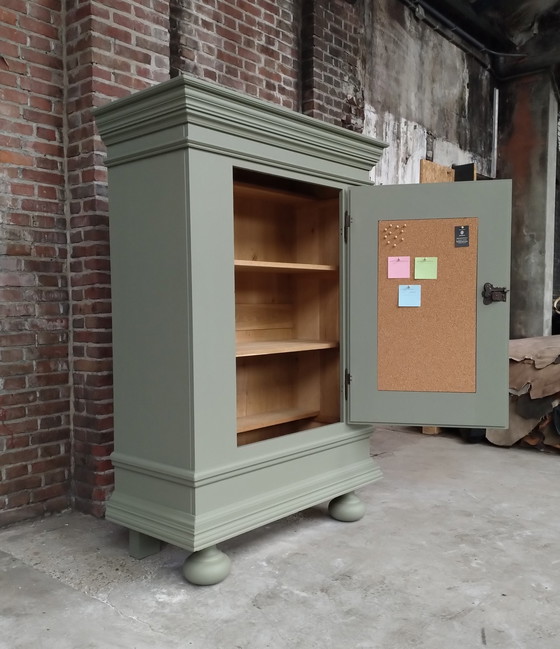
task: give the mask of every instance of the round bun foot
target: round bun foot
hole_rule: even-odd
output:
[[[219,550],[215,545],[210,547],[193,553],[185,560],[183,567],[183,574],[186,580],[195,585],[213,585],[218,583],[225,579],[230,572],[231,565],[231,561],[227,555]]]
[[[328,511],[331,517],[337,520],[345,522],[352,522],[360,520],[363,516],[365,512],[365,504],[352,492],[333,499],[329,504]]]

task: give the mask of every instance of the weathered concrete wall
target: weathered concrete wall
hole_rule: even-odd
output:
[[[557,122],[557,136],[556,149],[557,153],[556,172],[555,214],[555,219],[554,256],[553,298],[560,297],[560,117]],[[559,331],[553,331],[553,333],[560,333],[560,317],[555,316],[558,326]]]
[[[547,73],[518,78],[506,83],[501,90],[499,157],[499,173],[501,177],[513,179],[512,261],[511,277],[511,338],[518,338],[548,335],[551,331],[554,228],[558,107],[550,77]]]
[[[371,30],[368,36],[370,54],[366,58],[365,93],[366,111],[365,132],[390,144],[375,172],[375,180],[384,183],[414,183],[419,181],[419,161],[424,157],[445,165],[475,162],[480,173],[491,175],[493,144],[493,104],[494,84],[490,74],[479,61],[459,48],[416,17],[400,0],[371,0],[366,3],[366,23]]]

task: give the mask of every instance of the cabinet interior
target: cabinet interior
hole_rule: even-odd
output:
[[[340,284],[340,216],[339,191],[332,188],[236,169],[234,173],[234,245],[235,267],[237,424],[237,444],[242,445],[340,421],[340,343],[339,320]]]

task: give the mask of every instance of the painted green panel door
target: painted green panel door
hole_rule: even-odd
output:
[[[508,375],[509,295],[498,289],[509,288],[510,257],[511,181],[479,181],[475,182],[352,188],[350,192],[349,283],[348,331],[349,335],[348,367],[350,375],[348,416],[351,423],[373,423],[498,428],[508,426]],[[486,284],[488,290],[486,299],[482,294]]]

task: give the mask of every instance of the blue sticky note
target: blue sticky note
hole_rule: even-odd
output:
[[[399,307],[421,307],[421,285],[399,285],[398,304]]]

